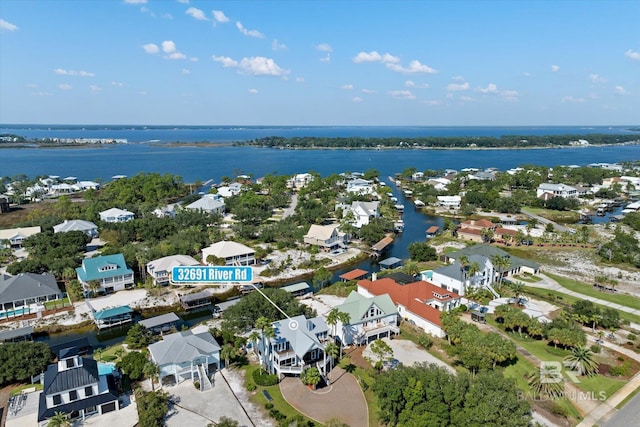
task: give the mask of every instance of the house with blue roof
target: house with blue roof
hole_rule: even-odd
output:
[[[81,283],[84,289],[85,295],[95,291],[102,293],[111,293],[131,287],[134,283],[134,273],[126,264],[123,254],[114,254],[112,255],[100,256],[93,258],[85,258],[82,263],[82,266],[76,269],[78,279]],[[96,281],[99,285],[98,289],[94,289],[89,285],[91,281]]]

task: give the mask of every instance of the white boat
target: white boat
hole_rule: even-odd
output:
[[[397,204],[393,206],[399,211],[403,211],[404,209],[404,205],[400,204]]]
[[[413,193],[411,190],[404,190],[403,192],[405,196],[409,198],[412,197]]]
[[[418,207],[424,207],[425,205],[425,203],[418,199],[417,198],[414,202],[415,206]]]

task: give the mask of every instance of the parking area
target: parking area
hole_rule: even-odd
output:
[[[435,364],[448,370],[453,373],[457,373],[453,368],[410,341],[396,338],[390,340],[389,338],[382,338],[393,350],[393,358],[396,359],[405,366],[411,366],[416,363],[422,363]],[[376,361],[376,357],[371,351],[368,345],[363,352],[363,357],[367,358],[372,361]]]

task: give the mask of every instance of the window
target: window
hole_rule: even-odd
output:
[[[74,401],[78,399],[78,394],[76,390],[71,390],[69,393],[69,397],[71,401]]]
[[[88,397],[93,395],[93,390],[92,386],[88,386],[86,387],[85,388],[85,397]]]
[[[57,395],[53,395],[53,404],[56,405],[60,405],[62,402],[61,395],[59,394],[55,394]]]
[[[69,368],[73,368],[75,365],[75,360],[72,358],[66,360],[66,367]]]

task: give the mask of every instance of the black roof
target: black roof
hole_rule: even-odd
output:
[[[38,412],[38,423],[55,415],[55,412],[60,412],[69,413],[110,402],[118,400],[117,386],[112,375],[107,375],[108,392],[93,396],[66,404],[57,406],[51,408],[47,408],[46,403],[46,394],[40,392]]]
[[[400,272],[395,272],[385,276],[392,279],[397,283],[401,285],[405,285],[411,283],[417,282],[416,278],[408,274]]]
[[[93,349],[87,337],[83,337],[81,338],[75,339],[67,342],[50,346],[51,350],[60,358],[65,358],[64,354],[69,354],[69,349],[73,348],[77,349],[77,354],[89,353]]]
[[[63,392],[71,389],[75,389],[97,383],[99,379],[97,364],[95,360],[87,358],[82,358],[82,366],[60,371],[58,369],[58,364],[50,364],[45,372],[44,381],[43,394],[49,395]]]

